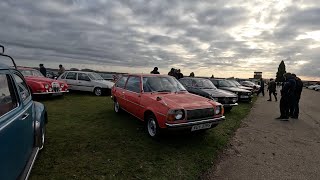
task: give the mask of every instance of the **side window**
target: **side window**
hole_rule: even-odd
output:
[[[187,87],[191,87],[191,84],[189,79],[183,79],[179,81],[183,84],[183,86]]]
[[[17,86],[19,94],[21,95],[22,101],[24,101],[30,97],[31,95],[29,91],[29,89],[27,85],[24,80],[19,76],[21,75],[19,75],[15,73],[14,75],[13,73],[13,75],[18,87]]]
[[[218,81],[214,80],[212,80],[212,83],[216,86],[218,86]]]
[[[136,76],[132,76],[130,77],[129,77],[126,87],[127,90],[130,91],[138,93],[140,93],[140,77]]]
[[[75,80],[76,80],[77,73],[73,72],[69,72],[66,77],[66,79]]]
[[[90,79],[88,75],[84,73],[78,73],[78,80],[86,81],[90,81]]]
[[[1,74],[0,75],[0,117],[5,114],[7,113],[16,107],[17,107],[17,100],[16,96],[14,92],[13,83],[11,80],[9,75]]]
[[[128,77],[126,76],[122,76],[117,82],[115,86],[120,88],[124,88],[125,87],[125,83],[126,83]]]
[[[63,73],[65,74],[62,74],[61,79],[65,79],[67,73]]]

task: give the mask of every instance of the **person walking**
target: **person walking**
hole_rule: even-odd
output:
[[[60,63],[58,73],[58,77],[65,72],[65,69]]]
[[[290,114],[289,114],[291,118],[296,119],[298,119],[299,115],[299,103],[303,87],[303,83],[299,77],[298,77],[294,74],[292,74],[293,77],[296,83],[296,87],[293,94],[293,98],[294,98],[290,108]]]
[[[153,71],[149,72],[152,74],[160,74],[158,70],[158,67],[154,67]]]
[[[260,82],[260,88],[257,93],[257,95],[258,97],[261,92],[264,97],[265,95],[265,91],[264,90],[265,86],[264,88],[265,84],[264,81],[261,77]]]
[[[289,113],[290,105],[292,102],[293,94],[295,89],[296,83],[291,73],[288,73],[284,74],[285,81],[281,90],[280,108],[280,117],[276,118],[277,119],[284,120],[288,120],[289,118]]]
[[[43,64],[39,64],[41,74],[43,74],[43,76],[47,77],[47,73],[46,69]]]
[[[267,91],[268,89],[269,93],[269,100],[267,101],[272,101],[272,96],[271,95],[273,94],[276,102],[277,100],[276,86],[277,86],[275,81],[271,78],[269,83]]]

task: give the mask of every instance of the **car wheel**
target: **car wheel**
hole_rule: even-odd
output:
[[[100,88],[95,88],[94,90],[94,94],[97,96],[101,96],[102,94],[102,89]]]
[[[46,128],[44,124],[43,127],[41,129],[41,135],[40,139],[41,137],[40,148],[38,149],[42,150],[44,148],[45,140],[46,132]]]
[[[150,115],[148,115],[146,119],[146,129],[148,133],[149,136],[153,138],[155,138],[159,137],[160,133],[160,129],[157,122],[156,117],[152,114]]]
[[[120,105],[117,100],[114,100],[114,110],[116,113],[120,113],[121,112],[121,108]]]

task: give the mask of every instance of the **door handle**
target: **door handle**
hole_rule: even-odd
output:
[[[22,117],[21,119],[24,120],[28,117],[29,117],[29,114],[27,113],[25,113]]]

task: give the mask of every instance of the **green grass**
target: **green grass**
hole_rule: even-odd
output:
[[[241,104],[230,112],[226,114],[227,120],[215,128],[208,131],[204,134],[197,134],[167,135],[156,141],[148,137],[143,126],[143,123],[131,116],[125,113],[118,115],[113,112],[113,105],[110,97],[96,97],[89,94],[69,94],[62,98],[43,101],[48,110],[49,120],[47,127],[47,137],[44,150],[40,153],[38,158],[32,171],[30,179],[145,179],[197,179],[212,166],[218,152],[226,146],[232,134],[240,125],[242,119],[247,115],[251,108],[252,104],[248,103]]]

